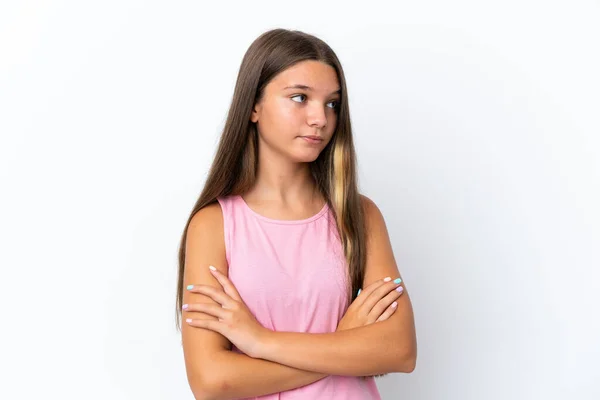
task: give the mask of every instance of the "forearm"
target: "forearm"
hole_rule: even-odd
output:
[[[315,382],[327,376],[327,374],[302,370],[266,360],[254,358],[232,351],[224,350],[217,353],[211,360],[210,373],[207,378],[206,386],[207,398],[214,399],[233,399],[260,396],[298,388]]]
[[[403,328],[392,321],[383,321],[378,323],[340,332],[315,334],[311,333],[279,332],[270,332],[266,338],[264,347],[260,354],[261,358],[303,370],[312,371],[333,375],[366,376],[395,372],[411,372],[414,366],[416,356],[414,344],[416,340],[411,331],[403,332]]]

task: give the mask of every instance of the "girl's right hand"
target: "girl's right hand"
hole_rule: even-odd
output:
[[[336,331],[346,330],[363,326],[388,319],[395,311],[397,307],[396,299],[400,297],[405,290],[401,285],[402,280],[400,278],[393,280],[389,277],[376,281],[358,293],[359,294],[349,307],[339,323]]]

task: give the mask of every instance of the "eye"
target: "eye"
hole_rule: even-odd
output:
[[[302,97],[307,97],[303,94],[297,94],[299,95],[295,95],[291,97],[293,99],[297,97],[304,96]]]
[[[339,107],[339,101],[335,100],[329,102],[326,104],[334,104],[334,106],[328,107],[334,110],[337,110]],[[306,97],[306,95],[302,94],[298,94],[291,97],[291,99],[293,99],[299,97]],[[300,101],[292,100],[295,102],[302,103],[302,101]]]
[[[328,104],[334,103],[335,105],[332,107],[330,108],[334,109],[338,109],[339,105],[339,102],[334,100],[334,101],[329,102]]]

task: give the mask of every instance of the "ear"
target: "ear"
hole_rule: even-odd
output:
[[[260,104],[256,104],[254,107],[250,118],[253,123],[255,123],[259,120],[260,108],[261,110]]]

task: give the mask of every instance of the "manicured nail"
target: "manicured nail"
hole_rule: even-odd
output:
[[[397,292],[402,293],[404,289],[402,288],[404,287],[400,286],[396,289]]]
[[[191,323],[192,321],[192,319],[186,319],[187,324],[188,323]]]
[[[211,265],[210,267],[209,265],[209,269],[213,271],[216,271],[216,268],[215,267]]]
[[[391,308],[396,308],[397,306],[397,302],[393,302],[391,306],[393,307]]]
[[[362,289],[358,289],[357,296],[360,294],[361,290]]]
[[[189,290],[193,289],[193,285],[188,285],[187,288],[187,290]]]
[[[188,308],[188,304],[184,304],[182,307],[183,311],[184,310]]]
[[[400,278],[398,278],[393,281],[395,282],[393,283],[398,284],[402,282],[402,279]]]
[[[391,279],[391,277],[386,277],[385,279],[384,277],[384,282],[389,282]]]

